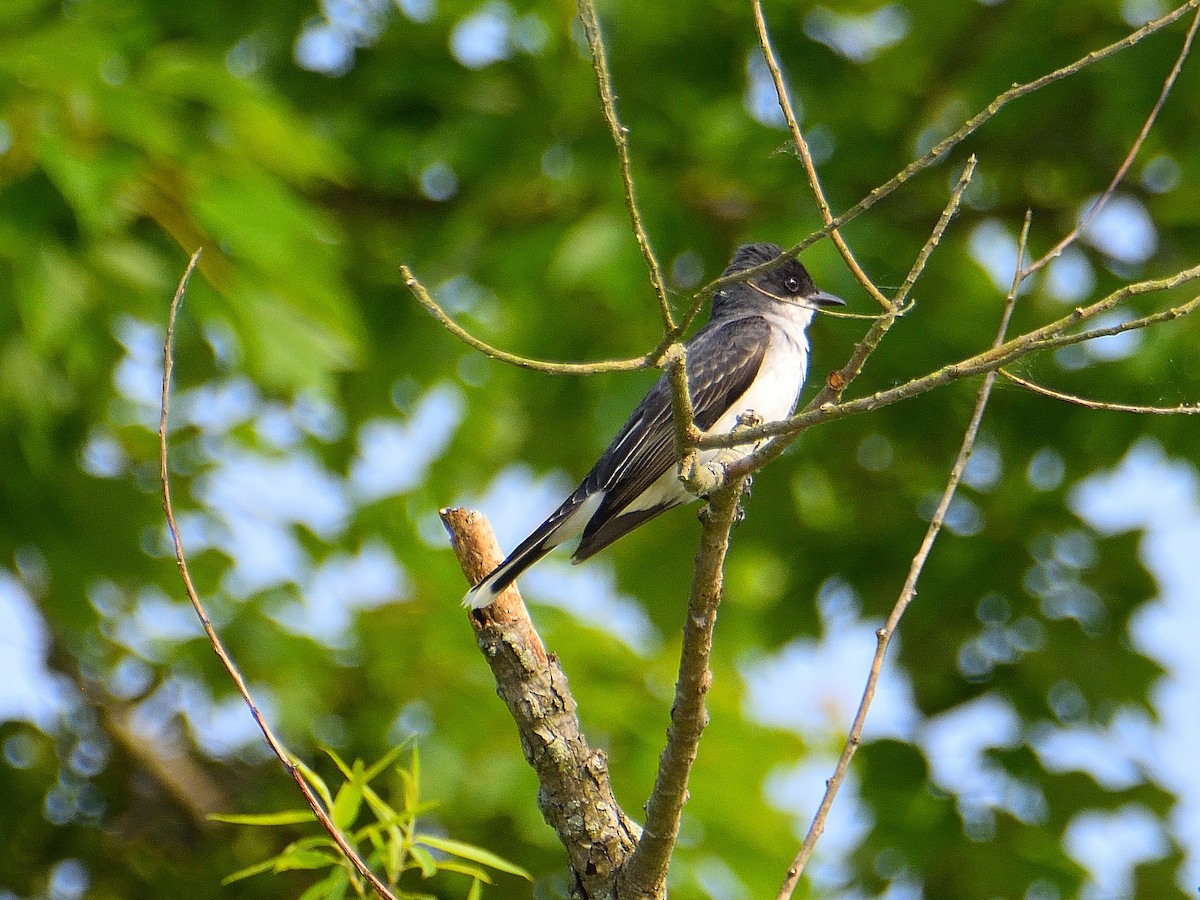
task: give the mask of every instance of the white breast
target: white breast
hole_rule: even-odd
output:
[[[765,423],[781,420],[790,415],[794,409],[806,376],[809,347],[804,328],[812,318],[812,311],[801,307],[785,306],[777,314],[773,311],[763,314],[772,323],[772,336],[757,376],[744,394],[704,433],[709,434],[727,434],[733,429],[741,415],[752,411]],[[653,484],[626,508],[629,512],[663,505],[677,505],[694,499],[678,479],[677,468],[673,465]],[[715,460],[727,464],[750,454],[757,445],[747,444],[735,448],[702,450],[697,453],[699,465],[704,465]]]
[[[723,434],[731,431],[740,415],[751,410],[765,423],[781,420],[790,415],[794,409],[806,376],[809,346],[804,329],[813,316],[809,309],[788,306],[766,314],[772,325],[772,335],[758,375],[745,393],[709,430],[709,434]],[[752,447],[747,446],[744,452],[749,453]]]

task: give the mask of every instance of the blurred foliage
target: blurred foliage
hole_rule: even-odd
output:
[[[215,792],[223,810],[266,815],[296,806],[295,787],[260,745],[184,602],[162,532],[155,437],[161,333],[169,297],[191,251],[206,248],[178,334],[173,462],[178,510],[199,589],[236,660],[289,745],[327,779],[338,770],[316,747],[367,760],[419,735],[429,827],[518,862],[550,893],[566,884],[564,856],[534,805],[536,785],[456,604],[464,588],[434,511],[478,498],[516,460],[524,473],[582,475],[653,377],[647,373],[562,379],[504,367],[461,347],[409,299],[397,271],[407,261],[462,323],[489,342],[535,357],[586,360],[642,353],[659,339],[657,309],[622,204],[621,183],[571,2],[165,3],[160,0],[9,0],[0,7],[0,542],[7,591],[31,597],[44,621],[34,643],[49,668],[35,712],[1,724],[0,888],[18,896],[96,898],[301,896],[313,875],[297,871],[220,886],[223,877],[281,852],[287,838],[208,822],[193,798]],[[999,386],[981,436],[995,471],[964,486],[961,527],[939,541],[899,635],[897,661],[923,718],[996,697],[1016,711],[1021,739],[987,754],[989,764],[1041,797],[1024,816],[1002,805],[975,816],[936,780],[918,743],[869,740],[854,768],[863,839],[800,896],[919,883],[926,898],[1074,897],[1085,872],[1064,851],[1063,832],[1079,812],[1140,804],[1166,828],[1177,798],[1147,775],[1117,790],[1080,771],[1050,771],[1024,741],[1044,724],[1106,726],[1126,710],[1148,713],[1159,668],[1130,641],[1128,624],[1157,592],[1132,534],[1101,535],[1071,511],[1071,491],[1149,437],[1171,457],[1200,460],[1194,420],[1090,412]],[[673,872],[673,897],[767,895],[776,889],[811,810],[782,812],[766,791],[797,765],[828,758],[853,709],[834,705],[830,729],[801,735],[750,716],[746,672],[769,654],[828,633],[819,594],[875,622],[889,610],[962,435],[975,388],[970,383],[816,430],[757,479],[747,521],[735,533],[710,712]],[[980,157],[976,185],[914,294],[919,304],[890,334],[854,391],[887,387],[988,345],[1003,297],[972,252],[981,225],[1014,234],[1031,208],[1033,253],[1052,246],[1111,177],[1150,109],[1182,42],[1184,23],[1007,109],[959,149],[844,231],[864,267],[884,287],[901,282],[970,152]],[[678,293],[718,273],[739,241],[797,241],[820,222],[784,130],[760,119],[762,76],[748,3],[644,4],[615,0],[600,7],[647,229]],[[895,3],[896,41],[853,59],[814,39],[833,13],[781,0],[765,10],[833,206],[843,210],[1009,86],[1067,63],[1131,31],[1117,0]],[[608,753],[619,798],[630,812],[642,808],[662,744],[696,524],[682,512],[639,531],[589,566],[639,601],[657,634],[641,651],[555,607],[534,610],[546,640],[564,661],[590,737]],[[1155,252],[1123,261],[1081,243],[1071,303],[1194,264],[1200,240],[1200,71],[1191,61],[1122,189],[1154,223]],[[1097,398],[1169,405],[1200,399],[1200,324],[1186,320],[1145,335],[1122,359],[1067,351],[1022,363],[1025,376]],[[862,324],[824,319],[813,328],[815,376],[843,362]],[[871,309],[827,241],[805,255],[819,285]],[[356,474],[388,461],[386,439],[424,448],[411,476],[378,490]],[[1136,896],[1176,897],[1181,848],[1137,870]],[[1018,304],[1014,331],[1046,322],[1067,308],[1041,276]],[[793,684],[782,701],[858,694],[853,684]],[[488,895],[530,896],[521,879],[501,874]],[[998,656],[973,653],[998,632],[1016,636]],[[1126,303],[1127,314],[1163,307],[1158,295]],[[852,2],[837,15],[877,14],[876,6]]]

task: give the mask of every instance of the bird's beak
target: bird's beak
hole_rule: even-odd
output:
[[[805,298],[819,306],[825,307],[838,306],[845,306],[847,302],[837,296],[821,291],[819,291]]]

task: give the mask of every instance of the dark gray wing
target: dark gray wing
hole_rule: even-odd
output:
[[[587,526],[573,560],[584,560],[654,516],[689,499],[682,493],[677,501],[624,514],[626,508],[677,463],[668,376],[664,373],[636,409],[572,497],[581,499],[603,490],[606,496]],[[687,345],[687,371],[697,427],[703,430],[710,428],[745,394],[759,372],[770,337],[770,324],[761,317],[753,316],[711,324],[699,331]]]

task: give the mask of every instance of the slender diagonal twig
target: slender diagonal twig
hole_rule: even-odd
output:
[[[826,788],[821,802],[799,851],[788,870],[776,900],[789,900],[825,826],[825,822],[854,755],[861,742],[862,731],[875,694],[888,646],[903,615],[915,596],[917,584],[970,458],[997,373],[993,370],[987,373],[978,392],[973,412],[938,504],[921,543],[913,558],[904,584],[884,626],[876,632],[876,647],[861,699],[844,746]],[[1018,256],[1011,288],[1006,298],[993,348],[1003,345],[1022,277],[1022,263],[1030,225],[1030,216],[1027,212],[1018,247]]]
[[[934,250],[939,244],[950,222],[959,208],[963,196],[973,176],[976,166],[976,158],[973,154],[968,160],[939,218],[915,259],[909,272],[887,305],[884,313],[873,325],[855,347],[847,363],[827,379],[821,391],[806,405],[805,409],[816,409],[839,400],[844,392],[863,370],[867,361],[904,309],[904,305]]]
[[[1195,266],[1166,277],[1126,285],[1089,306],[1081,307],[1053,322],[1006,342],[1000,346],[947,365],[904,383],[855,400],[808,409],[781,421],[748,428],[736,435],[715,435],[702,437],[696,444],[701,448],[729,447],[779,436],[786,438],[781,442],[773,441],[728,468],[730,478],[754,472],[768,461],[778,456],[795,437],[817,423],[845,418],[899,402],[951,383],[996,369],[1030,354],[1147,327],[1191,314],[1200,308],[1200,296],[1174,307],[1110,327],[1075,333],[1066,333],[1078,324],[1109,310],[1130,297],[1173,289],[1200,279],[1200,266]]]
[[[173,545],[176,560],[187,596],[208,638],[214,652],[244,701],[270,748],[296,783],[308,806],[343,855],[384,900],[396,900],[395,896],[371,870],[334,823],[306,780],[292,755],[276,736],[264,717],[237,667],[221,641],[194,586],[173,511],[169,479],[167,431],[170,385],[173,366],[173,339],[177,314],[188,284],[202,253],[198,249],[191,258],[171,303],[163,350],[164,366],[162,386],[159,431],[159,457],[162,504]]]
[[[419,303],[439,321],[450,333],[469,346],[496,360],[530,370],[553,374],[591,374],[637,370],[652,365],[661,352],[657,349],[650,354],[634,358],[586,363],[570,363],[536,360],[498,349],[473,336],[449,316],[433,298],[429,292],[406,265],[401,265],[400,270],[405,283]]]
[[[768,31],[760,0],[752,0],[753,13],[760,46],[773,81],[779,105],[784,116],[803,166],[821,216],[827,226],[833,225],[834,218],[820,181],[810,149],[799,125]],[[889,302],[863,270],[836,227],[830,231],[830,236],[852,273],[868,293],[886,310],[889,306]]]
[[[1167,76],[1157,99],[1126,156],[1106,188],[1072,230],[1042,256],[1028,265],[1022,274],[1027,277],[1040,269],[1059,255],[1076,240],[1108,202],[1133,163],[1158,116],[1189,54],[1200,23],[1200,12],[1194,17],[1175,63]]]
[[[842,368],[829,376],[821,390],[806,406],[801,415],[815,412],[819,414],[841,407],[835,405],[851,382],[860,374],[867,360],[904,309],[906,300],[958,208],[975,170],[976,160],[972,155],[963,170],[947,204],[914,262],[908,274],[889,303],[887,310],[876,321],[855,347],[850,358]],[[751,454],[754,464],[752,468],[742,462],[734,463],[726,469],[727,478],[748,474],[783,453],[791,439],[781,441],[771,441]],[[696,441],[697,446],[707,446],[707,438]],[[755,429],[742,430],[742,435],[754,435]]]
[[[620,122],[616,109],[616,102],[608,67],[605,47],[593,0],[579,0],[578,7],[590,49],[602,108],[616,147],[627,207],[629,212],[636,240],[646,263],[653,288],[657,297],[665,330],[669,334],[674,332],[676,327],[661,267],[651,246],[636,200],[631,168],[627,128]]]
[[[925,153],[911,162],[885,183],[875,188],[852,207],[784,252],[784,258],[792,258],[876,205],[918,174],[936,163],[1010,103],[1111,57],[1176,22],[1190,11],[1200,9],[1200,0],[1189,0],[1185,4],[1133,31],[1117,41],[1089,53],[1073,62],[1029,82],[1017,83],[997,96],[982,110],[967,120],[954,132],[938,142]],[[782,264],[783,260],[777,259],[757,267],[713,280],[696,291],[687,310],[680,320],[678,331],[686,329],[708,297],[717,290],[731,283],[751,279]]]
[[[1028,380],[1002,368],[997,370],[1004,378],[1013,383],[1043,396],[1094,410],[1113,411],[1140,414],[1167,415],[1193,415],[1200,414],[1200,403],[1184,404],[1173,407],[1129,404],[1091,399],[1055,390]]]

